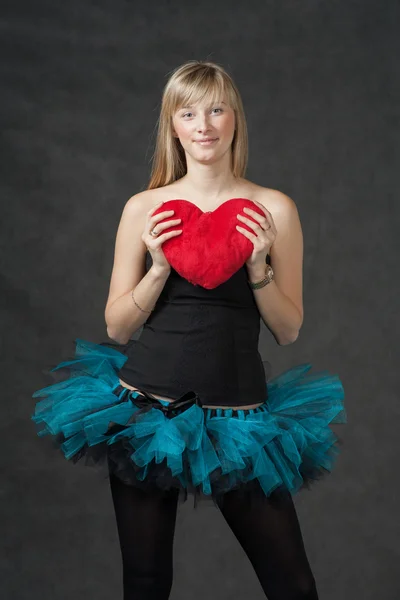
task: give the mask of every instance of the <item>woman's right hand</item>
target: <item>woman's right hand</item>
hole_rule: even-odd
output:
[[[152,258],[153,266],[163,270],[169,271],[171,267],[166,258],[161,246],[167,239],[181,234],[182,230],[183,229],[167,232],[163,234],[162,231],[181,222],[180,218],[166,221],[161,224],[158,222],[174,214],[174,210],[162,211],[156,215],[152,214],[161,206],[163,202],[159,202],[156,206],[151,209],[147,214],[145,227],[142,235],[142,239],[146,246]],[[153,229],[158,235],[155,236],[150,233]]]

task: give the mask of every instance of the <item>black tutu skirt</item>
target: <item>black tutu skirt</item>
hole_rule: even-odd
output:
[[[118,373],[128,357],[109,345],[75,339],[75,356],[58,364],[49,371],[56,382],[34,392],[33,397],[38,399],[32,416],[39,436],[49,436],[67,459],[97,468],[104,476],[115,475],[125,483],[153,493],[178,493],[182,503],[191,495],[196,507],[198,499],[221,503],[226,492],[236,490],[252,498],[269,496],[273,491],[294,494],[332,470],[339,453],[340,440],[330,428],[332,423],[346,423],[343,386],[338,376],[323,372],[311,373],[311,364],[297,365],[266,382],[266,402],[254,409],[205,408],[196,392],[190,391],[172,402],[159,400],[145,390],[133,391],[120,385]]]

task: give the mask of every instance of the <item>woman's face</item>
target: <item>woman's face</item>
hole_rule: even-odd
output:
[[[172,119],[174,136],[178,137],[186,153],[199,162],[212,162],[219,158],[229,150],[234,136],[235,128],[235,112],[224,99],[213,104],[206,101],[189,106],[180,107],[174,114]]]

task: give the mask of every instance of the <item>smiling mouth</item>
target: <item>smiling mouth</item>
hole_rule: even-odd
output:
[[[205,141],[199,140],[195,140],[196,142],[197,143],[201,145],[209,145],[217,141],[219,139],[217,138],[213,138],[215,139],[203,140]]]

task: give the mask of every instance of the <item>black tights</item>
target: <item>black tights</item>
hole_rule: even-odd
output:
[[[306,554],[299,524],[291,495],[274,494],[264,499],[256,509],[250,509],[242,497],[233,490],[225,495],[224,503],[220,507],[222,514],[250,560],[268,600],[319,600],[315,583]],[[122,555],[124,600],[168,600],[172,586],[173,572],[173,543],[178,502],[178,494],[172,491],[168,498],[157,494],[149,494],[137,488],[124,484],[114,475],[110,475],[110,482]]]

